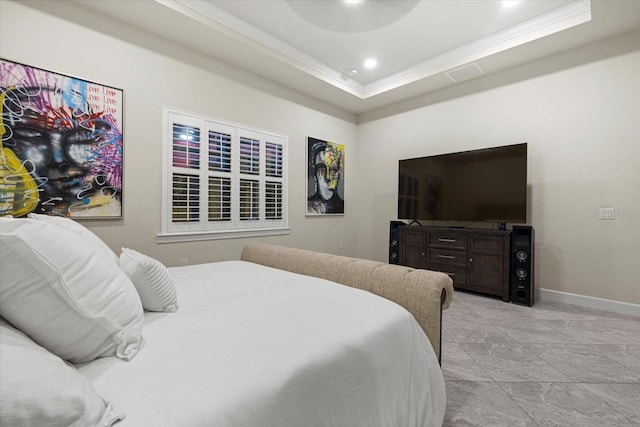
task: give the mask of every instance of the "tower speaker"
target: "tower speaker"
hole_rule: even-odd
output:
[[[510,295],[512,303],[530,306],[534,305],[534,229],[530,226],[513,226],[511,237],[510,281]]]
[[[399,264],[399,230],[400,226],[407,225],[403,222],[399,221],[390,221],[389,242],[389,264]]]

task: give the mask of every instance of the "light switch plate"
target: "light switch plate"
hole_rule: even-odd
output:
[[[604,220],[615,220],[615,208],[600,208],[599,211],[599,219]]]

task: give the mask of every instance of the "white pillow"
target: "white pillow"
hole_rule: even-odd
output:
[[[95,246],[95,250],[103,252],[105,257],[112,257],[117,261],[118,257],[113,250],[93,232],[83,225],[69,218],[64,217],[30,213],[27,217],[39,221],[44,221],[52,223],[82,235],[90,242]]]
[[[110,426],[125,417],[115,411],[112,405],[104,401],[97,393],[90,382],[73,367],[35,343],[21,332],[16,329],[0,318],[0,419],[3,425],[14,426]]]
[[[177,295],[173,281],[166,267],[160,262],[155,259],[134,250],[126,248],[122,248],[120,259],[120,267],[132,281],[137,290],[145,310],[161,312],[174,312],[177,308]]]
[[[34,341],[60,357],[75,363],[90,361],[98,357],[114,355],[125,360],[131,359],[139,349],[142,339],[143,309],[138,295],[132,283],[114,260],[97,249],[86,237],[47,221],[0,218],[0,315],[31,337]]]

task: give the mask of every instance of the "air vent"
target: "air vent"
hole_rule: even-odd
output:
[[[446,74],[455,82],[460,82],[474,78],[475,78],[484,74],[484,72],[477,63],[471,63],[457,68],[447,72]]]

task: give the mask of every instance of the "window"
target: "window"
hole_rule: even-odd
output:
[[[287,232],[287,185],[286,162],[286,137],[192,114],[169,109],[164,109],[165,130],[164,135],[163,229],[158,242],[213,238],[235,236],[239,233],[256,234],[281,234]]]

